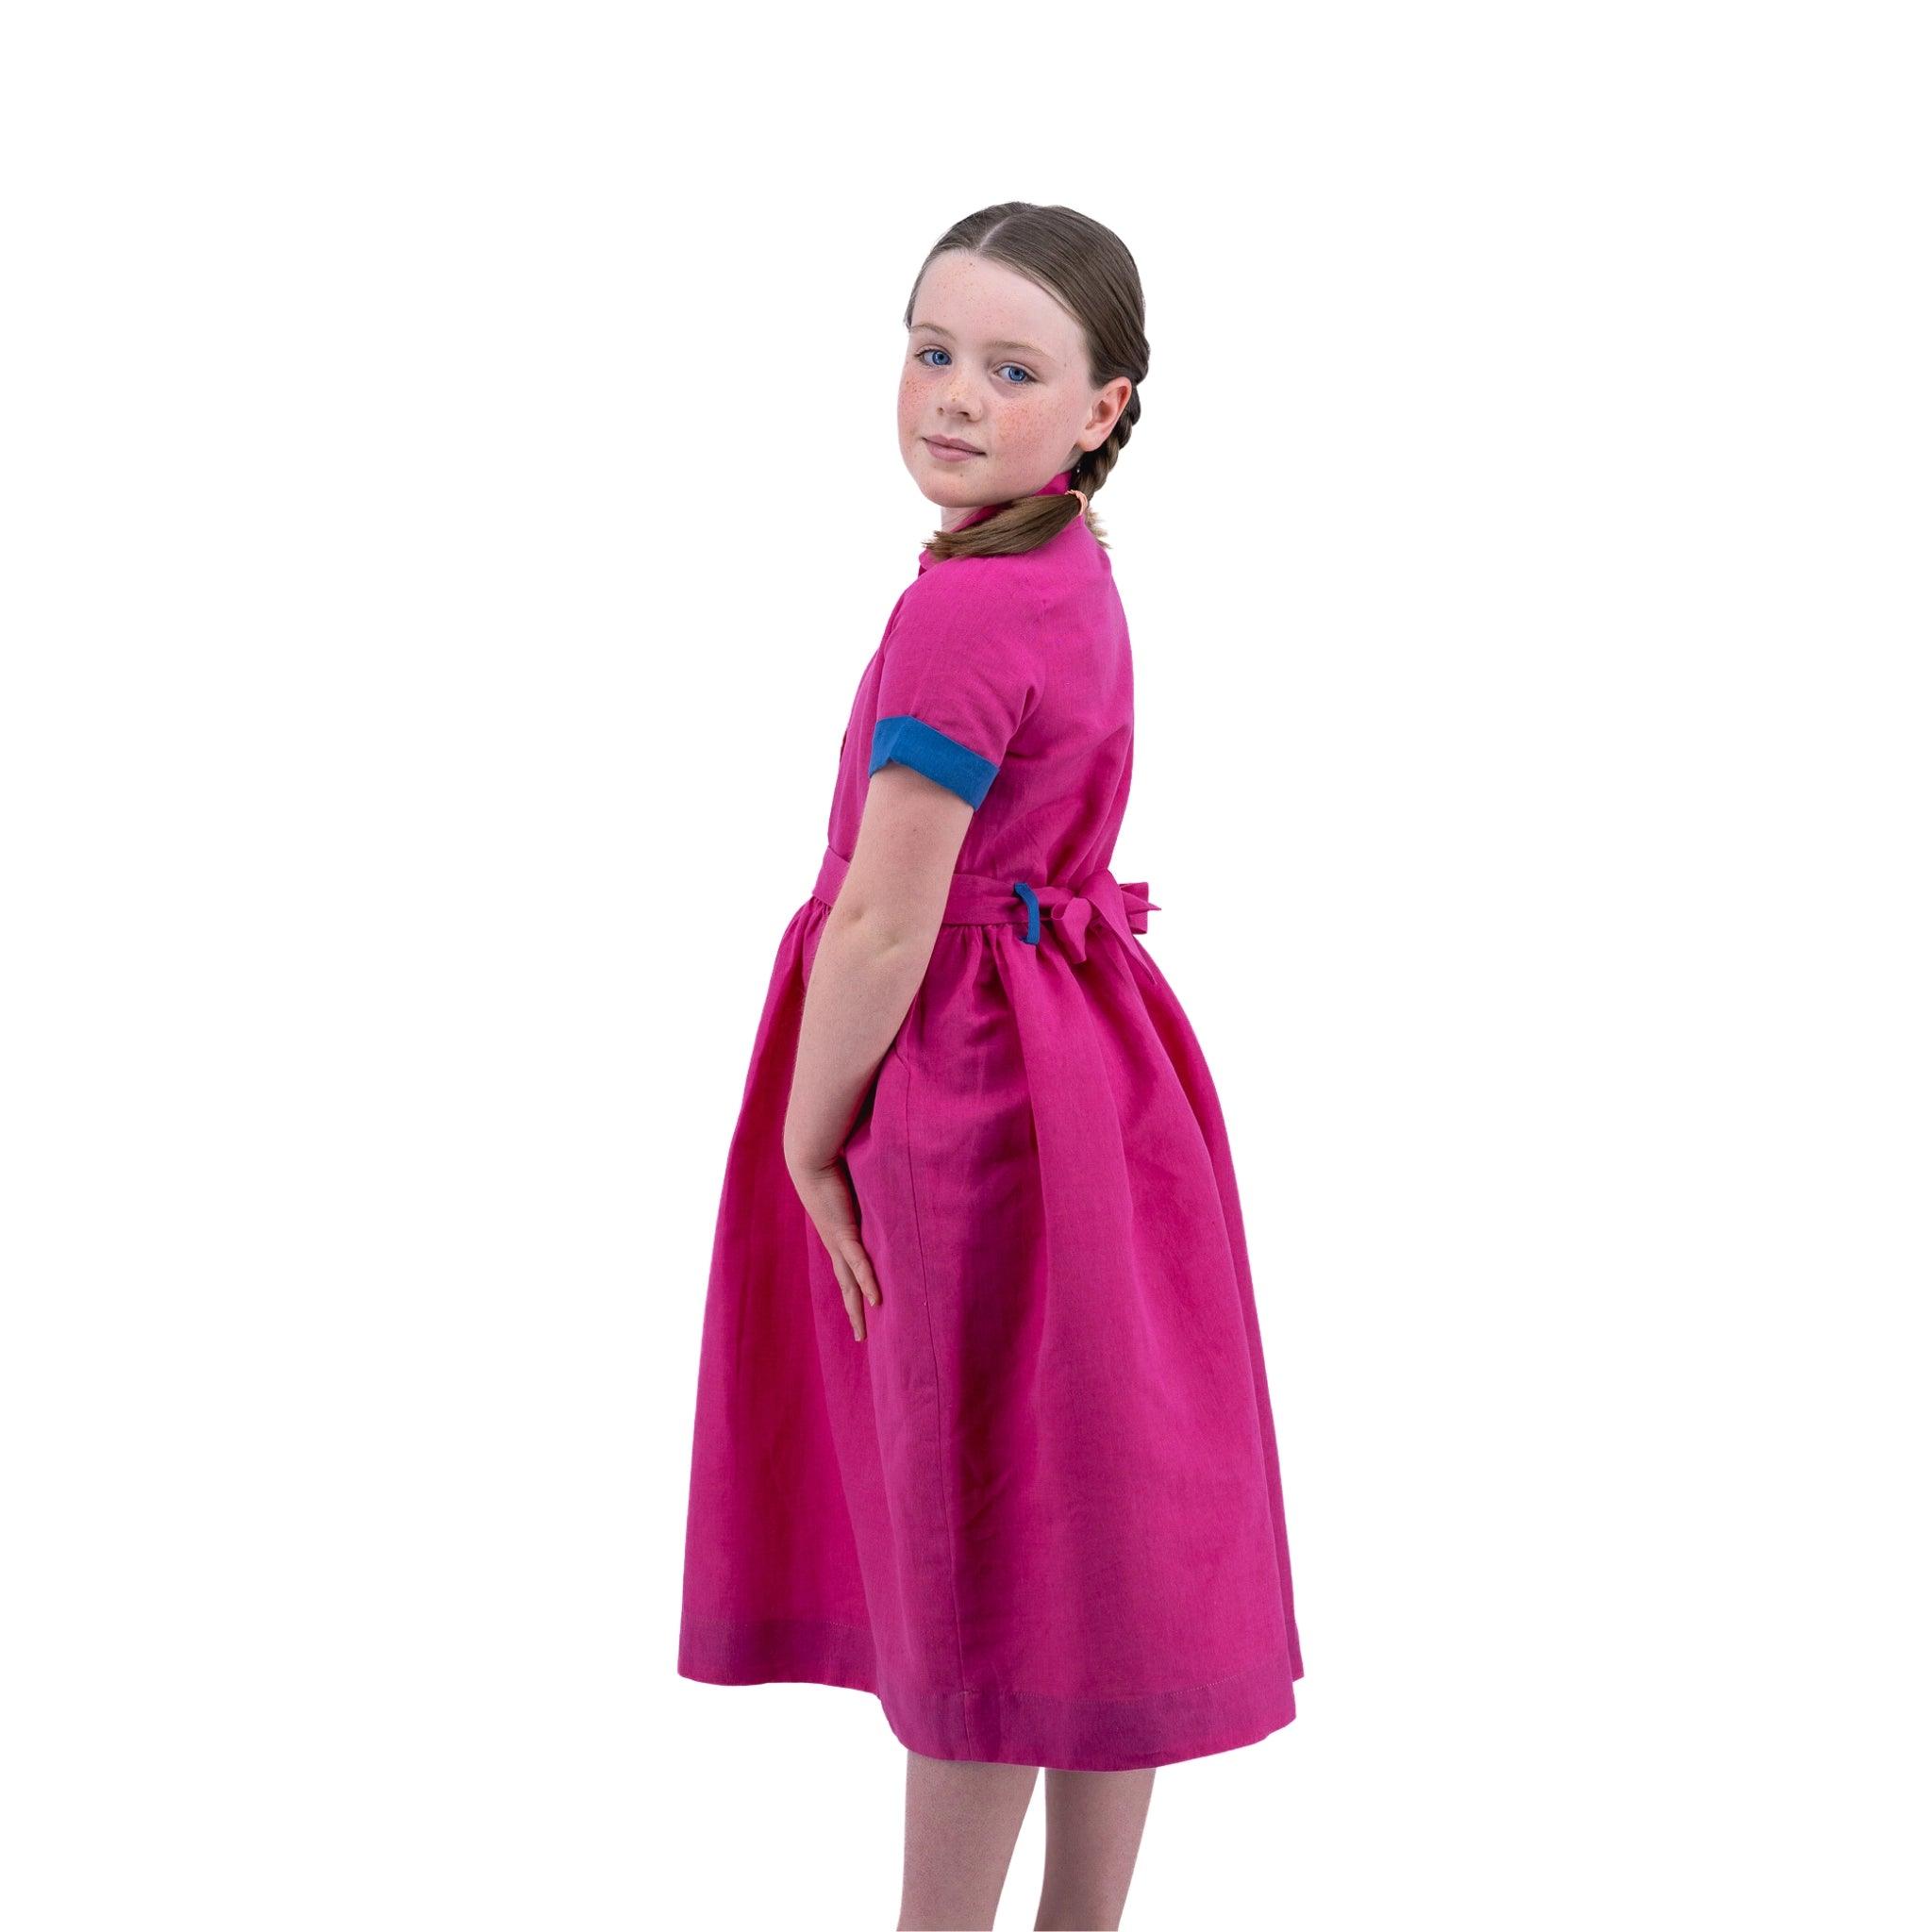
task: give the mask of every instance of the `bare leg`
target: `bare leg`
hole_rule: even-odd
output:
[[[1050,1769],[1047,1774],[1047,1832],[1042,1891],[1034,1926],[1074,1932],[1112,1932],[1119,1926],[1138,1853],[1156,1774],[1150,1770],[1092,1773]]]
[[[937,1759],[908,1750],[904,1872],[900,1928],[939,1928],[939,1932],[974,1932],[992,1927],[1013,1849],[1038,1777],[1038,1767]]]

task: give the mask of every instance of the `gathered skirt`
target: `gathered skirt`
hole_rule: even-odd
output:
[[[1244,1746],[1291,1723],[1302,1667],[1274,1420],[1233,1165],[1216,1091],[1191,1026],[1145,945],[1102,917],[1068,944],[1058,917],[1029,941],[1025,913],[942,924],[924,982],[861,1106],[843,1154],[882,1298],[856,1339],[829,1259],[789,1179],[781,1139],[805,989],[837,881],[830,870],[782,933],[755,1041],[719,1205],[700,1353],[677,1669],[703,1683],[816,1682],[875,1693],[899,1741],[932,1757],[1086,1770],[1140,1769]]]

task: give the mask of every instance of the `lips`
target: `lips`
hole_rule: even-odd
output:
[[[926,441],[932,449],[963,455],[976,455],[984,453],[955,439],[940,437],[928,437]]]

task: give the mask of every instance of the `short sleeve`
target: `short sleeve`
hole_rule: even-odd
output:
[[[868,774],[890,761],[909,765],[978,808],[1021,725],[1036,708],[1041,693],[1043,662],[1037,612],[995,558],[954,559],[927,570],[905,593],[885,641]]]

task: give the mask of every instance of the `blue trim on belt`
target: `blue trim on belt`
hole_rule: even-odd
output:
[[[1028,915],[1026,927],[1024,937],[1024,942],[1038,945],[1040,938],[1040,905],[1034,890],[1024,881],[1017,881],[1014,886],[1014,891],[1023,900],[1026,907]]]

